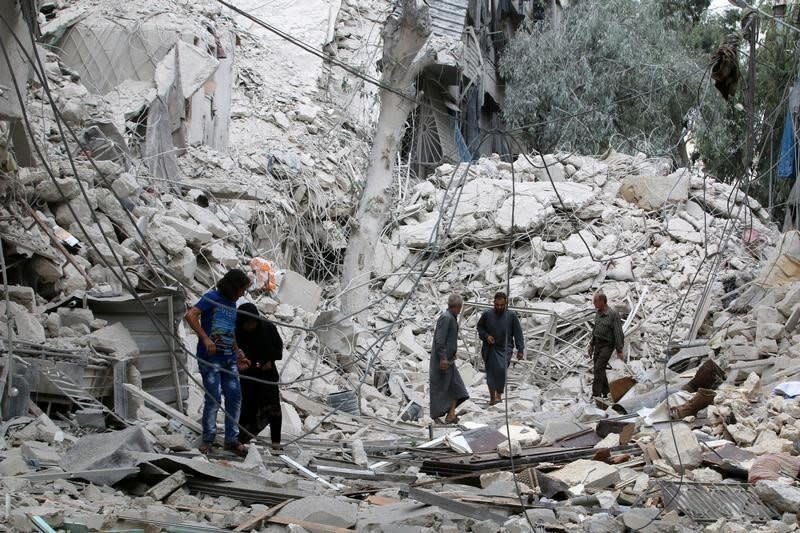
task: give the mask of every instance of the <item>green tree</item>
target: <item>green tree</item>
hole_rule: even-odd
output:
[[[660,2],[632,2],[628,0],[605,0],[601,2],[581,2],[564,12],[561,22],[556,27],[546,20],[526,27],[510,44],[501,62],[501,72],[506,81],[505,119],[510,126],[524,129],[532,145],[541,150],[565,149],[597,154],[610,146],[627,151],[641,151],[651,154],[671,154],[682,163],[686,163],[686,155],[682,141],[689,113],[696,105],[705,65],[687,47],[681,34],[664,17]]]

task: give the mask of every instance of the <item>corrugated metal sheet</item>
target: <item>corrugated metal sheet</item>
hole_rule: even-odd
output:
[[[755,492],[752,485],[731,483],[696,483],[686,482],[680,483],[671,481],[659,480],[663,500],[667,509],[676,509],[698,522],[714,522],[721,518],[732,520],[740,519],[749,522],[764,522],[778,518],[778,514],[769,507],[765,505]]]
[[[169,405],[177,406],[178,392],[176,385],[176,371],[182,400],[188,397],[188,379],[177,361],[186,362],[186,356],[177,344],[178,324],[185,310],[185,299],[182,293],[173,288],[162,288],[148,294],[140,294],[141,304],[134,296],[126,295],[104,298],[91,296],[87,294],[74,294],[49,309],[54,309],[61,306],[76,303],[91,309],[96,317],[107,321],[111,324],[119,322],[127,328],[139,348],[140,353],[136,360],[135,365],[142,375],[142,389]],[[160,324],[157,328],[141,305],[145,304]],[[173,332],[175,339],[165,339],[158,331]]]
[[[433,28],[432,30],[435,35],[460,39],[465,27],[466,17],[469,4],[469,0],[428,0],[429,11]]]

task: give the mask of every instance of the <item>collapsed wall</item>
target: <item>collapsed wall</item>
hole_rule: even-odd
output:
[[[22,495],[5,521],[17,530],[31,529],[28,513],[46,517],[52,526],[76,520],[97,531],[133,522],[243,526],[281,500],[295,500],[275,516],[275,525],[300,520],[334,527],[380,530],[402,527],[442,530],[525,531],[529,521],[576,530],[637,528],[652,518],[660,528],[697,527],[673,511],[656,516],[676,480],[726,485],[748,468],[762,501],[774,506],[755,518],[763,522],[791,512],[795,494],[779,471],[797,459],[799,400],[770,395],[798,375],[800,304],[796,234],[779,235],[763,207],[740,190],[695,170],[673,169],[667,160],[611,152],[600,157],[561,153],[488,158],[438,168],[427,180],[398,179],[396,208],[375,252],[369,319],[359,324],[338,312],[338,268],[360,188],[374,110],[373,90],[319,59],[301,59],[213,4],[128,3],[123,17],[119,5],[105,1],[55,12],[42,33],[59,48],[41,53],[57,113],[38,79],[31,81],[26,106],[48,165],[26,165],[7,173],[0,227],[11,284],[0,307],[0,328],[24,363],[15,367],[16,411],[0,464],[6,486]],[[175,345],[182,310],[232,266],[263,274],[261,259],[271,260],[280,278],[275,293],[258,286],[249,296],[279,327],[288,349],[281,363],[283,434],[292,463],[255,446],[244,463],[194,457],[202,390],[193,382],[192,342]],[[372,71],[386,2],[308,2],[275,15],[309,40],[324,37],[327,52]],[[457,362],[471,398],[460,406],[461,427],[432,427],[427,407],[431,326],[452,291],[466,296]],[[507,290],[526,331],[528,354],[510,370],[508,405],[489,406],[474,322],[497,290]],[[625,318],[626,363],[614,362],[608,377],[620,385],[614,407],[591,403],[586,348],[592,315],[591,294],[602,289]],[[74,417],[38,414],[30,398],[76,406]],[[90,485],[52,479],[81,467]],[[480,488],[441,478],[470,471]],[[84,151],[58,125],[62,118],[90,148]],[[694,376],[709,360],[719,367],[703,380]],[[518,497],[541,506],[520,516]],[[517,474],[512,462],[538,457]],[[727,466],[713,462],[715,452],[729,460]],[[414,497],[398,489],[413,484]],[[437,495],[423,488],[436,481]]]

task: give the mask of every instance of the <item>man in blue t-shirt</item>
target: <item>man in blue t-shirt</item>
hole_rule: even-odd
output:
[[[202,417],[203,441],[200,451],[207,454],[211,449],[216,436],[216,421],[223,395],[225,400],[225,439],[224,448],[242,456],[246,456],[246,447],[238,441],[238,423],[241,404],[241,391],[237,363],[237,348],[235,340],[236,314],[236,301],[244,295],[251,282],[248,277],[242,270],[232,269],[218,282],[216,290],[209,291],[186,313],[185,319],[198,338],[197,355],[199,367],[205,390],[205,398]]]

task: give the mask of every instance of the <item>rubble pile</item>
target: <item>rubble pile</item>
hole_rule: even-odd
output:
[[[53,176],[19,152],[0,212],[0,227],[10,279],[0,298],[3,368],[11,374],[0,427],[0,477],[8,496],[1,520],[12,531],[153,529],[267,531],[528,531],[533,528],[576,531],[790,531],[798,529],[800,450],[800,285],[798,232],[779,234],[765,209],[740,190],[692,168],[674,170],[669,160],[612,152],[596,157],[565,153],[483,157],[470,163],[442,165],[426,178],[408,180],[375,251],[369,311],[352,316],[339,311],[339,266],[358,199],[375,112],[375,88],[314,56],[308,57],[214,3],[131,2],[124,6],[105,1],[48,3],[41,11],[42,59],[57,114],[40,79],[31,78],[26,107]],[[191,337],[180,324],[184,309],[233,266],[246,269],[259,281],[247,297],[278,325],[287,349],[280,366],[284,450],[268,450],[266,429],[242,461],[223,451],[199,454],[202,394]],[[269,13],[326,52],[377,77],[375,56],[389,2],[311,0]],[[444,425],[428,417],[428,376],[432,326],[453,291],[464,295],[457,364],[471,398],[458,407],[458,425]],[[490,406],[475,322],[496,291],[507,291],[526,338],[525,358],[512,363],[504,402]],[[624,319],[625,361],[612,361],[610,400],[590,398],[588,344],[593,314],[590,297],[600,289]],[[80,148],[58,122],[61,118],[82,138]],[[110,47],[122,36],[143,46]]]

